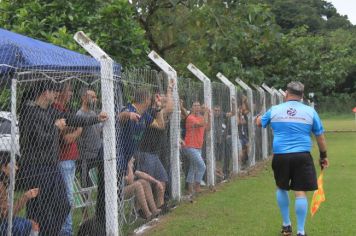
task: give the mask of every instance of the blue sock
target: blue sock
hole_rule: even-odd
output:
[[[287,226],[292,224],[291,223],[289,213],[289,200],[288,191],[277,189],[276,194],[278,206],[279,206],[283,221],[283,226]]]
[[[308,206],[308,202],[306,197],[296,197],[295,204],[295,210],[297,218],[297,228],[298,232],[297,233],[305,234],[304,230],[306,218],[307,216]]]

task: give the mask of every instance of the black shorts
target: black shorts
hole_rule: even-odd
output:
[[[313,162],[313,158],[309,152],[304,152],[300,153],[275,154],[272,161],[272,167],[276,184],[279,188],[284,190],[305,191],[312,191],[318,189],[317,183],[317,179],[315,167]]]

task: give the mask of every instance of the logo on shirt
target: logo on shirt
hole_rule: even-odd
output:
[[[295,116],[297,112],[296,109],[292,108],[290,108],[287,110],[287,114],[290,116]]]

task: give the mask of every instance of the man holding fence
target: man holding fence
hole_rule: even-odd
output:
[[[159,119],[157,119],[147,112],[148,109],[151,105],[151,94],[148,88],[139,88],[135,90],[133,98],[133,103],[128,103],[126,107],[124,107],[118,115],[119,126],[118,147],[118,162],[117,162],[119,173],[122,173],[126,171],[128,162],[130,159],[137,151],[145,130],[149,127],[160,129],[164,129],[165,126],[164,121],[162,114],[158,115]]]
[[[273,146],[273,155],[272,167],[277,188],[276,195],[278,204],[283,220],[281,235],[292,235],[292,230],[289,212],[289,199],[288,192],[290,189],[294,191],[296,197],[295,204],[295,208],[297,223],[297,236],[302,236],[306,235],[304,229],[308,208],[308,204],[306,195],[306,191],[312,191],[318,189],[315,167],[310,152],[312,147],[311,132],[315,135],[318,145],[320,153],[320,165],[322,169],[328,167],[328,162],[326,150],[326,145],[322,123],[316,111],[311,107],[304,105],[301,101],[303,97],[304,85],[299,82],[291,82],[287,85],[286,98],[286,102],[272,107],[262,116],[257,116],[256,120],[256,124],[265,128],[270,123],[274,133]]]
[[[58,95],[58,86],[51,81],[38,81],[22,98],[19,120],[21,156],[19,163],[23,171],[20,178],[24,178],[24,188],[28,189],[39,188],[39,193],[37,198],[32,199],[28,202],[26,211],[27,217],[34,220],[39,223],[40,231],[40,235],[59,235],[62,226],[70,211],[71,207],[67,198],[65,182],[59,167],[60,139],[60,133],[69,126],[74,127],[80,127],[95,124],[107,120],[107,114],[102,112],[97,117],[89,118],[83,118],[67,113],[60,112],[51,106]]]

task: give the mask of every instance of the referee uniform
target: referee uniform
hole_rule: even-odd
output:
[[[273,142],[273,149],[274,157],[272,163],[276,184],[279,188],[284,190],[305,191],[312,191],[317,189],[317,181],[315,167],[310,152],[312,147],[311,132],[316,136],[323,134],[324,130],[319,116],[313,108],[305,105],[298,101],[291,100],[273,107],[265,113],[261,119],[262,127],[266,127],[269,123],[273,130],[274,135]]]
[[[292,235],[292,230],[289,212],[289,201],[288,190],[294,190],[296,195],[295,209],[297,221],[298,236],[305,236],[304,227],[307,214],[308,204],[305,191],[312,191],[318,189],[316,172],[313,159],[310,153],[312,146],[311,134],[315,134],[321,153],[321,167],[327,167],[328,163],[326,157],[326,147],[322,123],[317,113],[313,108],[303,104],[301,100],[303,96],[304,86],[301,82],[292,82],[287,85],[286,98],[286,102],[272,107],[261,117],[257,117],[256,124],[265,128],[269,125],[272,127],[274,136],[273,141],[273,154],[272,167],[277,188],[276,194],[278,206],[279,206],[283,220],[281,235]]]

